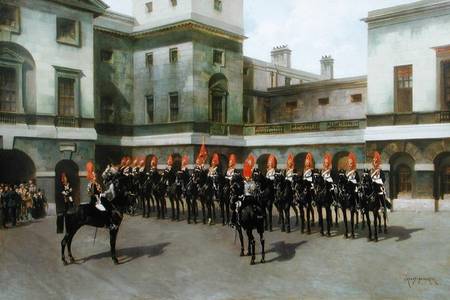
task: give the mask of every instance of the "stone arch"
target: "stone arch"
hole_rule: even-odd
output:
[[[390,165],[390,198],[393,199],[400,197],[403,198],[411,198],[414,193],[415,187],[415,174],[414,169],[415,161],[413,157],[409,153],[405,152],[398,152],[391,156],[389,161]],[[405,189],[405,186],[408,186],[407,180],[409,180],[410,189]]]
[[[410,155],[414,160],[419,162],[424,160],[421,152],[419,148],[414,144],[410,142],[393,142],[385,146],[381,154],[383,162],[389,162],[393,156],[394,157],[397,153],[406,153]]]
[[[65,173],[72,188],[73,192],[73,200],[78,206],[80,202],[80,186],[79,167],[73,160],[69,160],[65,159],[58,162],[55,167],[55,198],[56,210],[58,214],[63,213],[65,206],[64,199],[62,194],[63,188],[61,181],[61,177],[63,173]]]
[[[257,158],[256,165],[260,171],[264,174],[266,173],[267,169],[267,162],[270,155],[271,154],[262,154]]]
[[[36,176],[36,168],[34,163],[32,159],[25,153],[19,150],[0,150],[0,182],[10,184],[17,184],[34,180]]]
[[[438,157],[441,154],[446,152],[450,152],[450,143],[448,143],[444,141],[440,141],[438,142],[434,142],[427,146],[425,150],[424,151],[424,158],[428,161],[434,162]]]
[[[433,162],[435,167],[434,178],[434,198],[439,199],[450,198],[450,151],[446,151],[441,153],[437,155]]]
[[[220,73],[216,73],[210,78],[209,83],[209,121],[217,123],[227,123],[227,110],[228,106],[227,102],[228,94],[228,80],[224,74]]]
[[[14,74],[15,79],[14,81],[16,89],[14,96],[16,99],[16,106],[15,113],[36,113],[36,66],[35,61],[30,52],[21,45],[11,42],[0,42],[0,68],[6,70],[10,70],[11,74]]]
[[[349,152],[347,151],[340,151],[333,156],[333,163],[332,161],[333,169],[337,171],[348,169],[347,168],[347,163]],[[362,162],[356,162],[359,164]]]

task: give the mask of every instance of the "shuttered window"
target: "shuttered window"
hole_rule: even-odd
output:
[[[75,79],[70,78],[58,77],[58,108],[59,116],[75,116]]]
[[[396,103],[395,108],[398,113],[412,112],[413,106],[412,100],[413,82],[413,69],[411,64],[406,66],[400,66],[395,68],[395,82],[396,94],[395,99]]]

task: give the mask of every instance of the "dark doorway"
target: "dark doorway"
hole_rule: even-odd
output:
[[[27,182],[31,179],[35,179],[36,169],[34,163],[30,157],[22,151],[16,150],[0,150],[0,183],[17,184]]]

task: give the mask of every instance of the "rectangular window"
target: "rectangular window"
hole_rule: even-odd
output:
[[[178,121],[179,105],[179,100],[178,93],[170,93],[169,97],[170,107],[170,112],[169,121],[173,122]]]
[[[287,77],[285,77],[285,86],[290,86],[291,84],[291,78]]]
[[[14,6],[5,4],[0,4],[0,30],[4,30],[12,32],[19,33],[20,31],[20,11],[19,7]]]
[[[152,66],[153,66],[153,53],[147,53],[146,56],[146,67],[148,68]]]
[[[169,0],[171,1],[171,5],[174,7],[177,6],[177,0]]]
[[[16,69],[5,67],[0,67],[0,112],[16,112],[17,94]]]
[[[413,79],[413,69],[411,64],[406,66],[401,66],[395,67],[395,90],[396,88],[395,99],[396,104],[395,107],[395,112],[401,113],[406,112],[412,112],[413,107],[412,106],[412,101]]]
[[[146,5],[147,11],[149,13],[151,13],[153,10],[153,2],[148,2],[144,5]]]
[[[362,94],[353,94],[355,95],[351,95],[351,102],[362,102]]]
[[[146,103],[147,117],[148,123],[153,123],[154,121],[154,99],[153,95],[147,95],[146,98]]]
[[[214,51],[213,49],[213,63],[217,65],[224,66],[225,62],[224,55],[224,51],[215,49]]]
[[[58,77],[58,110],[59,116],[75,116],[75,79],[70,78]]]
[[[217,11],[221,12],[223,7],[223,4],[221,0],[214,0],[214,9]]]
[[[326,98],[322,98],[318,99],[319,106],[320,105],[328,105],[329,103],[329,99],[328,97]]]
[[[112,63],[113,52],[110,50],[101,50],[101,61],[104,62],[108,63]]]
[[[109,123],[113,121],[114,120],[114,116],[113,101],[112,97],[108,96],[102,96],[100,100],[101,108],[101,118],[103,122]]]
[[[170,63],[177,63],[178,61],[178,48],[172,48],[171,50],[170,48],[169,54],[170,52],[169,57]]]
[[[444,72],[443,71],[444,79],[443,77],[444,88],[444,103],[446,107],[443,108],[449,110],[450,108],[450,61],[448,61],[443,64]]]
[[[411,178],[411,171],[409,167],[405,166],[400,166],[398,170],[399,182],[399,193],[410,193],[412,189]]]
[[[79,21],[63,18],[57,18],[57,42],[70,45],[76,46],[80,46],[80,25]]]
[[[212,121],[218,123],[223,123],[223,97],[221,96],[212,96]]]

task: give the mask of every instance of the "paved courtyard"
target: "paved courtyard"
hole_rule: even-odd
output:
[[[95,246],[93,242],[94,228],[84,227],[75,238],[72,248],[77,263],[66,267],[60,261],[60,236],[55,235],[55,218],[49,218],[16,228],[0,231],[0,299],[275,299],[449,299],[450,292],[450,213],[409,213],[399,212],[390,214],[390,233],[377,243],[367,242],[364,232],[354,240],[346,240],[340,235],[329,238],[321,237],[315,228],[313,235],[303,235],[296,229],[289,235],[277,230],[266,235],[267,251],[267,263],[250,266],[248,257],[239,258],[239,245],[234,243],[234,232],[226,226],[187,225],[183,222],[176,223],[138,217],[126,218],[119,234],[118,243],[118,253],[121,264],[116,267],[110,259],[108,233],[103,229],[98,231]]]

